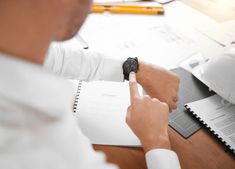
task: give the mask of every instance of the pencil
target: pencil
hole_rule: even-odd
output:
[[[163,6],[159,5],[160,6],[147,6],[135,5],[117,4],[103,3],[96,3],[98,4],[94,4],[93,7],[98,7],[109,8],[114,7],[129,8],[150,8],[163,9]]]
[[[161,6],[142,6],[130,5],[112,4],[96,4],[92,6],[91,11],[91,12],[96,13],[110,12],[111,13],[128,14],[147,14],[151,15],[164,14],[164,8]]]

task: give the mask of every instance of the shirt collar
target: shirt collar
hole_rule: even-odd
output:
[[[51,116],[57,117],[70,110],[72,113],[73,97],[72,87],[70,83],[50,73],[45,70],[39,65],[28,62],[11,57],[6,55],[0,54],[0,97],[10,100],[14,104],[19,104],[25,107],[32,108],[37,111],[45,113]]]

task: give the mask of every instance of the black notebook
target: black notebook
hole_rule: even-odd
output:
[[[209,88],[197,79],[190,73],[182,68],[177,68],[172,70],[174,72],[179,75],[181,80],[180,83],[179,94],[178,92],[179,99],[178,104],[178,108],[170,113],[170,116],[169,125],[185,138],[189,137],[191,135],[201,128],[201,124],[194,118],[192,116],[190,113],[188,113],[184,106],[187,103],[203,99],[204,98],[208,97],[214,94],[214,92],[211,92],[207,89]]]

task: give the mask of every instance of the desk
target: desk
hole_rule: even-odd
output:
[[[232,0],[181,0],[181,1],[190,6],[204,13],[213,18],[219,22],[221,22],[231,20],[235,20],[235,2]]]
[[[169,126],[169,133],[173,150],[178,154],[180,161],[182,169],[235,169],[235,157],[231,154],[224,151],[224,146],[215,139],[213,135],[212,135],[204,128],[200,130],[188,139],[183,138],[172,129]],[[122,169],[147,169],[145,162],[144,154],[141,148],[128,148],[120,147],[104,146],[96,145],[93,147],[97,150],[102,151],[107,155],[108,161],[117,164]]]
[[[183,169],[235,169],[235,156],[230,153],[224,151],[225,147],[219,142],[215,139],[213,135],[209,133],[207,129],[203,128],[196,133],[188,139],[184,139],[171,128],[169,126],[169,133],[173,150],[178,154],[182,168]],[[144,154],[141,148],[120,147],[106,146],[94,145],[95,150],[102,151],[107,155],[107,160],[118,165],[122,169],[147,169],[145,161]],[[214,18],[219,21],[224,21],[228,20],[235,19],[235,7],[230,6],[230,10],[223,15],[221,13],[213,12],[212,8],[215,9],[217,0],[181,0],[191,6],[211,16],[213,15]],[[210,6],[208,11],[208,3]]]

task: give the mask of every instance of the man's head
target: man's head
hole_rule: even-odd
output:
[[[36,62],[42,63],[43,59],[48,46],[51,41],[60,41],[68,39],[73,37],[78,31],[82,25],[85,19],[89,12],[92,0],[0,0],[0,26],[1,24],[0,33],[0,52],[9,53],[10,55],[17,56],[21,57],[27,60],[34,60],[37,55],[41,57]]]
[[[89,12],[92,1],[93,0],[43,0],[46,2],[51,1],[52,5],[52,11],[54,5],[54,13],[56,14],[52,20],[52,21],[56,22],[53,24],[57,25],[55,31],[56,32],[55,36],[55,40],[65,40],[70,38],[74,36],[78,31],[82,25],[85,19]]]
[[[78,31],[82,25],[85,19],[89,12],[92,1],[93,0],[35,0],[38,1],[44,1],[40,3],[43,3],[48,9],[48,6],[50,11],[51,9],[52,15],[50,22],[55,26],[55,40],[65,40],[73,37]]]

